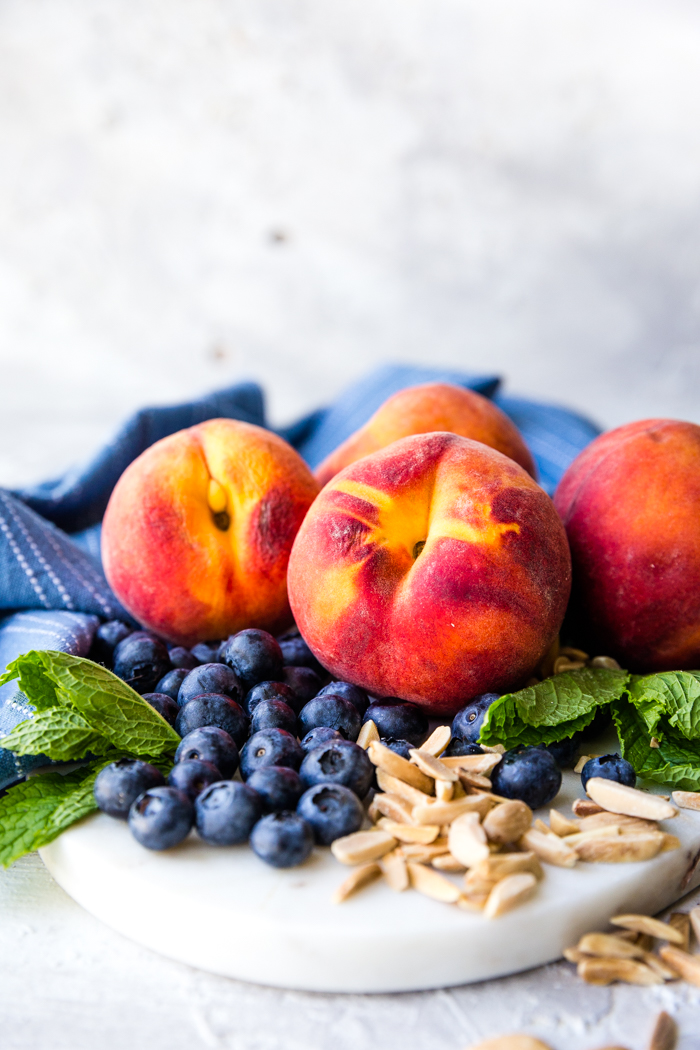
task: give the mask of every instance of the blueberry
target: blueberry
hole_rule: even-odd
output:
[[[180,646],[168,649],[170,661],[173,667],[191,670],[199,665],[200,661],[187,649]]]
[[[544,746],[544,749],[550,753],[560,768],[571,768],[575,764],[575,760],[581,745],[581,738],[579,733],[575,733],[572,737]]]
[[[306,788],[321,783],[330,783],[343,785],[351,790],[361,799],[367,794],[373,779],[374,767],[365,750],[354,743],[344,740],[327,743],[307,753],[300,767],[300,776]]]
[[[259,682],[266,681],[279,681],[282,675],[283,658],[280,646],[276,639],[266,631],[255,629],[247,629],[230,636],[220,650],[221,660],[234,671],[246,690]]]
[[[284,729],[296,736],[297,722],[296,715],[290,706],[281,700],[264,700],[255,707],[251,720],[250,729],[252,733],[269,728],[279,728]]]
[[[298,718],[300,735],[306,735],[311,729],[321,726],[325,726],[338,730],[344,738],[356,741],[361,727],[361,717],[356,707],[348,699],[330,694],[313,698],[303,707]]]
[[[406,740],[389,737],[380,738],[380,742],[385,746],[407,760],[410,760],[410,751],[415,745]]]
[[[126,820],[132,804],[144,791],[165,784],[165,777],[155,766],[137,759],[122,758],[107,766],[97,775],[94,786],[94,796],[100,810],[115,818]]]
[[[265,681],[257,684],[249,690],[244,699],[244,706],[250,717],[259,703],[268,700],[281,700],[290,706],[295,713],[299,710],[298,702],[291,688],[282,682]]]
[[[453,720],[451,728],[453,738],[458,738],[471,743],[478,743],[480,732],[485,718],[486,712],[493,701],[499,699],[499,693],[486,693],[475,697],[467,704],[458,711]]]
[[[133,633],[133,628],[118,620],[112,620],[100,625],[95,633],[90,654],[90,658],[111,668],[114,649],[120,642]]]
[[[325,673],[323,668],[307,644],[301,636],[292,638],[279,640],[280,648],[282,652],[284,665],[287,666],[303,666],[308,668],[320,675]]]
[[[167,694],[173,701],[177,701],[179,692],[182,682],[190,672],[186,669],[182,668],[175,668],[164,675],[156,685],[155,692]]]
[[[374,721],[380,736],[398,739],[406,739],[415,747],[419,747],[426,737],[428,732],[428,721],[422,710],[415,704],[392,698],[387,698],[383,700],[373,700],[364,715],[363,722],[370,720]]]
[[[169,775],[168,780],[169,785],[183,792],[193,801],[201,792],[214,783],[222,780],[221,772],[212,763],[195,758],[175,764]]]
[[[338,838],[353,833],[361,828],[364,818],[364,810],[356,795],[348,788],[338,784],[317,784],[305,791],[298,804],[297,811],[312,827],[316,842],[321,845],[329,845]]]
[[[367,694],[363,689],[348,682],[342,681],[335,681],[323,687],[320,691],[318,695],[322,695],[331,694],[340,696],[349,701],[355,706],[361,715],[364,715],[369,705],[369,698]]]
[[[520,799],[534,810],[552,801],[559,791],[562,780],[562,774],[551,754],[542,748],[534,747],[521,747],[506,752],[490,774],[494,793],[510,799]]]
[[[174,726],[179,712],[179,708],[177,704],[171,697],[166,694],[156,692],[144,694],[143,697],[171,726]]]
[[[256,791],[262,799],[265,810],[269,812],[276,812],[290,810],[295,810],[300,797],[305,789],[299,774],[294,769],[277,766],[268,766],[257,769],[245,782]]]
[[[212,785],[200,794],[195,801],[196,825],[200,837],[209,844],[218,845],[234,845],[247,841],[254,824],[261,818],[263,807],[262,800],[255,790],[244,784],[236,781],[224,780]]]
[[[445,757],[460,757],[464,755],[479,754],[484,754],[483,750],[478,744],[465,741],[457,737],[453,737],[450,742],[444,753]]]
[[[304,755],[302,748],[297,739],[292,734],[282,729],[272,728],[259,731],[250,737],[242,749],[240,767],[242,779],[246,780],[258,769],[268,766],[280,766],[292,768],[298,770]]]
[[[194,811],[192,803],[187,795],[173,787],[163,786],[149,789],[139,796],[131,806],[128,819],[130,830],[138,842],[145,847],[154,850],[164,850],[174,847],[184,840],[191,830],[194,820]]]
[[[596,777],[612,780],[630,787],[636,787],[636,774],[632,765],[617,754],[609,754],[590,759],[585,764],[581,772],[581,781],[584,791],[589,779]]]
[[[306,667],[290,666],[285,666],[283,670],[283,682],[290,687],[296,699],[295,709],[298,714],[304,704],[316,696],[321,688],[321,679],[314,671]]]
[[[134,632],[118,644],[114,651],[113,671],[136,691],[141,694],[154,691],[157,684],[170,668],[170,663],[166,647],[160,640],[144,632]]]
[[[215,726],[228,732],[239,748],[247,738],[249,720],[242,708],[236,701],[227,696],[213,693],[196,696],[180,707],[175,729],[183,737],[195,729],[206,726]]]
[[[190,649],[192,654],[201,664],[210,663],[215,663],[219,662],[219,653],[220,643],[209,644],[205,643],[198,643]]]
[[[239,766],[239,756],[237,746],[228,732],[213,726],[205,726],[192,731],[183,738],[175,753],[175,761],[180,762],[199,759],[209,762],[219,769],[224,777],[229,778],[233,776]]]
[[[250,835],[250,845],[258,857],[269,865],[278,868],[287,868],[301,865],[312,852],[314,844],[314,834],[308,823],[295,812],[280,812],[267,815],[257,822]]]
[[[325,726],[318,726],[308,732],[301,740],[301,746],[304,752],[309,752],[322,745],[335,740],[342,740],[346,739],[336,730]]]
[[[178,704],[183,705],[196,696],[206,693],[213,693],[228,696],[237,702],[242,704],[243,696],[243,691],[235,674],[232,670],[224,665],[216,663],[207,663],[199,666],[190,671],[182,683],[178,696]]]

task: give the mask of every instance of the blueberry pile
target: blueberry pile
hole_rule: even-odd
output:
[[[428,735],[428,722],[417,705],[397,700],[374,700],[354,684],[332,681],[296,631],[276,639],[263,630],[245,629],[218,644],[199,644],[190,649],[167,646],[154,635],[112,620],[99,628],[90,657],[112,669],[162,715],[182,738],[168,777],[150,763],[126,757],[104,768],[97,777],[94,792],[100,810],[126,822],[137,841],[151,850],[166,850],[181,843],[194,827],[202,840],[215,846],[247,843],[264,862],[281,869],[303,863],[315,845],[330,845],[335,839],[361,829],[365,814],[362,802],[374,784],[374,768],[364,749],[355,742],[365,721],[373,719],[384,742],[405,756]]]

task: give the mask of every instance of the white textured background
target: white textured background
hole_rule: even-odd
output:
[[[182,399],[245,376],[264,381],[277,423],[322,402],[380,359],[431,362],[504,373],[510,390],[570,403],[608,425],[651,414],[700,419],[700,7],[678,0],[259,0],[0,0],[0,485],[33,481],[88,455],[125,415],[142,404]],[[523,1026],[550,1038],[556,1050],[589,1050],[608,1041],[644,1050],[653,1012],[667,1003],[683,1021],[682,1050],[700,1049],[700,993],[687,989],[590,989],[576,982],[565,965],[489,985],[424,995],[341,998],[272,992],[197,973],[130,945],[81,912],[52,882],[35,857],[0,877],[0,1045],[6,1050],[118,1048],[260,1050],[457,1050],[475,1038]]]

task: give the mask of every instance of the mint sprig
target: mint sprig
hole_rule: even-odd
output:
[[[632,764],[638,776],[652,781],[672,785],[680,790],[700,791],[700,742],[688,739],[669,721],[661,719],[656,724],[657,731],[660,735],[655,738],[659,746],[651,747],[652,735],[649,731],[643,713],[627,698],[622,698],[612,706],[613,716],[620,740],[622,756]]]

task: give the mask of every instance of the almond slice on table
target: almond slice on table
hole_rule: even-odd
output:
[[[673,791],[671,797],[676,806],[683,809],[700,810],[700,792],[677,791]]]
[[[459,909],[475,913],[483,913],[484,908],[488,899],[488,895],[468,895],[463,893],[456,903]]]
[[[466,872],[463,883],[465,892],[468,896],[475,897],[488,896],[496,884],[500,879],[486,877],[477,870],[478,864],[476,868],[471,868]]]
[[[551,829],[548,826],[541,818],[537,818],[532,822],[532,826],[537,830],[545,834],[549,834]]]
[[[648,860],[654,857],[663,849],[665,837],[663,833],[632,834],[586,839],[573,848],[579,860],[590,863],[630,863]]]
[[[406,861],[400,848],[385,855],[379,862],[382,874],[389,887],[395,892],[404,892],[410,885]]]
[[[647,986],[662,984],[664,979],[644,964],[631,959],[613,958],[598,958],[594,957],[582,960],[577,967],[578,975],[588,983],[598,985],[607,985],[616,981],[632,984]]]
[[[396,839],[404,843],[419,843],[425,845],[433,843],[437,838],[440,832],[440,825],[407,825],[399,823],[394,823],[384,818],[381,823],[382,830],[391,835]]]
[[[624,834],[626,830],[641,831],[659,831],[658,822],[600,810],[602,811],[580,819],[580,832],[598,829],[610,825],[618,825]]]
[[[678,1032],[677,1026],[674,1020],[666,1011],[662,1011],[657,1017],[649,1046],[649,1050],[675,1050],[677,1042]]]
[[[586,790],[590,798],[604,809],[629,816],[654,820],[664,820],[676,816],[678,811],[674,805],[660,797],[604,778],[594,777],[587,782]]]
[[[344,901],[354,893],[376,879],[381,873],[380,865],[376,863],[370,863],[357,868],[344,880],[334,893],[332,899],[333,903],[340,903]]]
[[[550,831],[560,837],[576,833],[582,830],[580,822],[568,819],[556,809],[550,809]]]
[[[538,1039],[527,1035],[517,1034],[491,1038],[470,1047],[466,1050],[551,1050],[551,1047]]]
[[[402,757],[378,741],[372,741],[367,749],[367,753],[372,763],[385,773],[429,795],[433,793],[433,783],[431,779],[419,770],[417,766]]]
[[[461,894],[457,886],[434,869],[409,861],[407,865],[411,886],[424,895],[436,900],[446,903],[456,903]]]
[[[357,832],[337,839],[332,842],[330,849],[335,858],[341,863],[348,865],[354,865],[361,864],[376,860],[396,847],[397,843],[396,838],[382,830],[370,830]]]
[[[579,951],[589,956],[617,958],[642,958],[645,954],[644,950],[634,943],[611,934],[599,933],[590,933],[583,936],[576,946]]]
[[[519,800],[512,800],[494,807],[483,819],[483,827],[487,837],[490,841],[501,845],[505,845],[518,841],[531,825],[533,816],[531,808]]]
[[[642,960],[656,973],[665,981],[678,980],[678,974],[662,961],[660,957],[650,951],[645,951]]]
[[[377,819],[376,814],[380,814],[398,823],[411,824],[413,807],[407,800],[391,793],[377,793],[374,797],[368,811],[368,815],[371,820]]]
[[[462,873],[465,871],[465,866],[458,860],[449,853],[445,853],[437,856],[432,859],[431,864],[435,869],[455,874]]]
[[[588,841],[611,838],[618,838],[621,834],[621,825],[615,823],[611,823],[599,827],[569,835],[563,837],[563,841],[571,848],[575,848],[580,844]]]
[[[681,945],[685,939],[682,933],[672,925],[649,916],[633,913],[616,915],[610,919],[611,924],[629,930],[663,940],[676,945]]]
[[[577,863],[577,853],[568,846],[565,841],[552,833],[544,834],[531,828],[522,837],[520,842],[526,849],[536,854],[539,858],[547,863],[557,866],[571,868]]]
[[[388,793],[395,794],[403,798],[413,806],[419,805],[428,801],[430,796],[421,790],[386,772],[381,768],[377,768],[376,775],[377,783],[381,791]],[[412,767],[417,773],[421,772],[416,767]],[[432,791],[432,781],[431,783],[431,793]]]
[[[357,745],[367,750],[372,742],[380,742],[380,737],[375,723],[370,719],[362,725],[361,729],[356,741]]]
[[[458,779],[457,772],[449,767],[440,759],[421,749],[409,749],[412,764],[414,764],[429,778],[455,783]]]
[[[530,873],[520,873],[507,876],[496,883],[489,895],[484,911],[486,918],[495,918],[525,903],[534,895],[537,885],[537,879]]]
[[[524,872],[530,872],[538,879],[543,879],[544,873],[540,861],[533,852],[507,853],[493,854],[476,865],[473,870],[477,874],[483,879],[497,881],[507,875]]]
[[[483,827],[480,822],[478,813],[472,812],[463,814],[451,823],[448,838],[449,852],[467,867],[471,867],[490,855],[487,837]]]
[[[489,796],[475,794],[466,796],[449,802],[431,801],[427,799],[422,805],[415,806],[412,811],[412,820],[418,824],[432,824],[436,823],[442,826],[450,824],[463,813],[475,812],[483,816],[492,808],[493,803]]]
[[[603,812],[603,808],[596,803],[589,799],[576,799],[572,805],[572,812],[578,817],[583,818]]]
[[[445,750],[451,741],[452,735],[450,726],[444,725],[436,727],[427,739],[421,746],[421,750],[429,753],[435,757],[439,757]]]
[[[407,843],[402,844],[401,848],[404,858],[414,860],[419,863],[429,863],[434,858],[448,853],[448,845],[446,839],[438,839],[435,843],[427,845]]]
[[[490,791],[492,784],[491,780],[486,776],[469,771],[459,770],[458,773],[460,782],[464,788],[468,790],[474,788],[486,791]]]
[[[481,754],[443,757],[440,761],[449,768],[482,775],[488,775],[501,760],[501,755],[488,752]]]
[[[573,772],[576,774],[580,774],[588,761],[590,761],[592,756],[586,755],[581,755],[577,761],[574,767]]]
[[[666,963],[687,982],[700,988],[700,956],[692,955],[668,944],[659,950],[659,956]]]
[[[444,781],[445,780],[435,779],[435,796],[440,801],[451,801],[455,794],[456,783]],[[464,795],[464,791],[462,791],[462,795]]]

